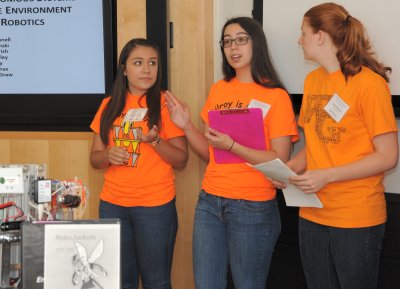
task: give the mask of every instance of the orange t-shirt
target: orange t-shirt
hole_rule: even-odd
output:
[[[208,110],[214,110],[227,109],[246,108],[252,99],[260,101],[270,105],[268,112],[264,119],[264,128],[266,144],[268,150],[270,147],[270,139],[286,136],[292,136],[292,141],[298,140],[298,134],[296,122],[290,98],[284,89],[277,88],[266,88],[253,82],[251,83],[241,83],[236,77],[228,82],[221,80],[216,83],[212,86],[206,103],[201,113],[202,120],[208,125]],[[207,192],[214,195],[235,199],[242,199],[256,201],[263,201],[273,199],[276,193],[275,189],[262,173],[252,168],[245,163],[225,164],[219,164],[215,163],[212,146],[209,146],[210,158],[201,187]]]
[[[364,66],[361,72],[349,78],[346,85],[345,77],[340,70],[330,74],[320,67],[308,75],[305,81],[304,94],[298,124],[304,128],[306,142],[307,170],[328,168],[348,164],[366,157],[374,151],[373,140],[375,136],[389,132],[397,132],[397,127],[391,103],[391,96],[389,88],[385,80],[380,76]],[[301,208],[300,213],[301,217],[320,224],[337,227],[350,228],[372,226],[384,223],[386,219],[386,205],[384,196],[383,173],[371,177],[328,184],[317,193],[324,207],[320,208]],[[323,109],[335,93],[350,107],[338,123]]]
[[[127,94],[125,107],[120,117],[117,117],[109,134],[109,142],[108,147],[117,146],[124,146],[131,155],[127,166],[120,166],[110,165],[107,169],[104,175],[104,183],[100,199],[121,206],[158,206],[166,203],[170,201],[175,197],[174,174],[171,165],[162,159],[150,144],[137,140],[137,132],[140,128],[144,134],[148,133],[147,121],[123,122],[124,116],[130,109],[146,107],[145,97],[138,103],[140,97],[135,95]],[[159,133],[160,137],[164,139],[169,139],[185,135],[184,132],[174,125],[169,116],[168,110],[165,103],[165,98],[162,94],[161,103],[161,125]],[[110,97],[104,99],[90,127],[95,133],[100,134],[100,122],[102,113],[107,104],[110,100]]]

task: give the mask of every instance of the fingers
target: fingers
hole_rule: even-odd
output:
[[[207,128],[209,134],[213,136],[220,136],[218,137],[223,136],[221,135],[223,134],[218,131],[210,127]]]
[[[212,135],[211,135],[209,130],[207,130],[204,132],[204,135],[207,139],[209,143],[211,140]]]
[[[208,141],[211,146],[215,148],[227,150],[231,148],[233,140],[226,134],[220,132],[212,128],[208,127],[207,128],[204,133],[204,134]]]
[[[170,110],[171,109],[175,107],[181,107],[184,111],[189,110],[189,109],[188,105],[184,102],[181,101],[177,98],[169,91],[168,90],[166,91],[165,92],[167,104],[167,106]]]
[[[283,182],[281,182],[273,179],[269,179],[274,187],[278,189],[284,189],[288,186]]]
[[[204,134],[209,141],[217,141],[218,139],[221,135],[221,133],[220,133],[216,130],[209,127],[205,130]]]
[[[124,148],[120,147],[113,147],[109,149],[108,154],[108,159],[111,164],[116,165],[126,165],[128,162],[130,155]]]
[[[181,103],[170,91],[166,90],[165,93],[165,95],[167,103],[168,108],[171,108],[176,106],[177,105],[181,105]]]
[[[302,175],[298,175],[300,176],[294,176],[289,178],[290,183],[294,184],[297,187],[305,193],[309,194],[310,193],[316,193],[318,190],[318,185],[311,180],[311,179],[306,176]]]
[[[157,125],[153,125],[152,129],[149,131],[149,135],[150,134],[154,136],[158,134],[159,130],[158,126]]]
[[[208,127],[207,130],[209,134],[216,136],[218,132],[219,131],[217,131],[214,129],[210,127]]]
[[[174,96],[167,90],[168,91],[165,91],[166,100],[167,106],[170,110],[175,106],[175,100],[176,100]]]
[[[175,103],[175,101],[177,101],[176,97],[168,90],[165,91],[167,101],[172,102],[170,103]]]
[[[137,133],[138,139],[142,142],[149,143],[153,141],[156,137],[158,135],[159,129],[157,125],[153,125],[153,126],[146,136],[146,134],[143,134],[142,130],[138,130],[138,135]]]

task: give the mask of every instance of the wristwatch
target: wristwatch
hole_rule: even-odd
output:
[[[160,138],[158,134],[153,141],[152,140],[151,144],[154,148],[157,144],[159,144],[161,139]]]

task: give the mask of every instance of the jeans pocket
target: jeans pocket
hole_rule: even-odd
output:
[[[269,205],[269,201],[256,201],[242,200],[241,202],[243,207],[249,210],[254,211],[263,211],[267,210]]]
[[[203,199],[207,198],[207,194],[204,190],[200,190],[199,197],[199,199]]]

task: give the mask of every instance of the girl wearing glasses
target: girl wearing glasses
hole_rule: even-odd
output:
[[[338,289],[376,289],[380,254],[386,219],[386,207],[383,182],[384,172],[394,167],[398,161],[397,127],[391,103],[391,96],[388,84],[390,68],[377,61],[363,27],[359,20],[349,14],[342,6],[332,3],[325,3],[312,8],[305,13],[301,27],[302,33],[298,41],[304,51],[304,58],[317,63],[321,66],[310,73],[305,80],[303,101],[298,124],[304,128],[306,147],[286,164],[301,175],[291,178],[291,182],[307,193],[316,193],[323,204],[324,208],[300,208],[299,231],[300,251],[308,288],[313,289],[333,288]]]
[[[149,40],[137,38],[129,41],[121,51],[115,80],[110,96],[104,99],[91,125],[94,135],[90,158],[93,168],[105,169],[103,188],[100,197],[100,205],[99,212],[100,218],[117,218],[121,220],[121,260],[122,289],[139,288],[139,275],[144,288],[171,288],[170,277],[173,252],[178,223],[175,202],[174,169],[184,169],[188,156],[187,142],[181,129],[174,125],[169,116],[164,94],[160,89],[161,79],[160,53],[156,44]]]
[[[195,214],[193,242],[193,257],[196,289],[226,288],[228,264],[230,267],[235,288],[247,289],[265,289],[272,254],[280,231],[280,219],[275,196],[276,192],[270,181],[261,173],[244,163],[216,163],[213,149],[227,150],[240,157],[246,162],[253,164],[269,161],[279,157],[282,161],[288,161],[292,142],[298,138],[298,134],[290,97],[279,79],[271,61],[264,32],[259,22],[247,17],[239,17],[228,20],[224,25],[220,41],[223,58],[223,67],[224,79],[219,81],[212,86],[207,100],[201,113],[201,117],[205,124],[204,133],[197,130],[191,121],[189,108],[167,92],[167,100],[171,118],[177,126],[183,129],[192,149],[208,164],[206,170]],[[265,115],[263,121],[267,150],[259,150],[248,148],[229,136],[209,127],[208,110],[247,108],[249,104],[265,108]]]

